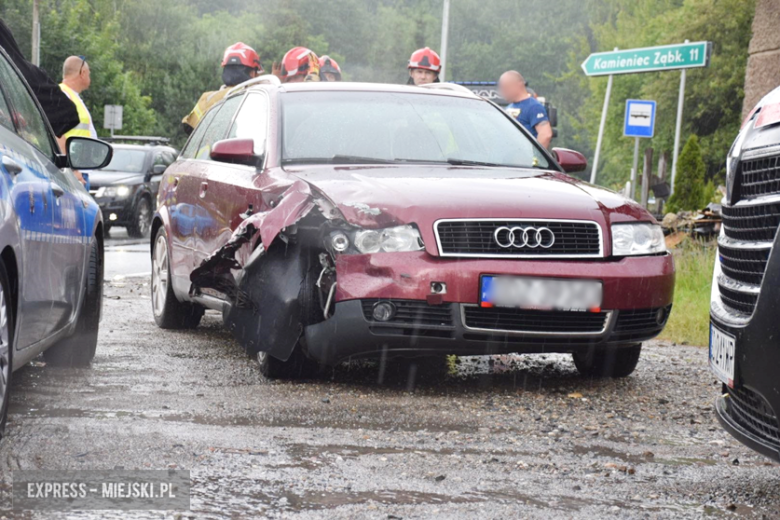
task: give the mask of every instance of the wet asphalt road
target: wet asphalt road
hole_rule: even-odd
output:
[[[387,518],[780,518],[780,473],[777,466],[738,444],[718,427],[711,405],[719,389],[705,367],[705,349],[653,343],[646,350],[635,375],[620,381],[580,378],[567,356],[546,356],[461,359],[447,377],[421,369],[411,381],[406,369],[390,370],[381,384],[377,366],[341,367],[315,380],[268,383],[222,327],[219,315],[209,313],[197,331],[178,332],[157,330],[151,317],[148,280],[135,278],[106,282],[104,315],[96,359],[90,369],[54,369],[39,360],[15,373],[7,436],[0,444],[0,518],[8,507],[11,473],[18,469],[190,469],[193,483],[190,512],[98,513],[69,514],[68,518]],[[50,518],[56,515],[7,512],[5,516]]]

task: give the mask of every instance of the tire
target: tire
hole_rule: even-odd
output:
[[[169,282],[169,252],[167,235],[162,225],[157,232],[152,253],[152,308],[155,321],[158,326],[163,329],[193,329],[197,327],[205,311],[202,306],[188,302],[180,302],[174,294],[172,286]]]
[[[9,280],[4,265],[0,261],[0,440],[4,435],[9,404],[12,373],[12,366],[14,327],[14,317]]]
[[[73,334],[44,351],[44,359],[48,365],[60,367],[84,367],[89,365],[95,356],[98,338],[99,325],[102,302],[103,277],[102,260],[98,243],[95,238],[90,251],[90,256],[85,285],[84,300],[79,313],[75,330]]]
[[[642,344],[628,346],[612,347],[602,350],[591,350],[580,352],[574,352],[573,357],[574,363],[577,369],[582,375],[590,377],[606,377],[621,378],[626,377],[633,373],[639,361]]]
[[[150,200],[147,196],[142,196],[139,200],[134,210],[132,220],[127,227],[128,236],[135,238],[145,238],[150,235],[152,220],[152,208]]]

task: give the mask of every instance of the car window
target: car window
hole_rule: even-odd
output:
[[[16,131],[15,130],[11,116],[11,112],[9,107],[5,99],[4,94],[0,90],[0,125],[4,126],[12,131]]]
[[[265,95],[255,93],[247,96],[238,113],[228,135],[228,138],[252,138],[254,141],[254,149],[255,153],[260,154],[264,152],[267,137],[268,117],[268,101]]]
[[[291,92],[281,96],[283,113],[282,156],[284,162],[311,161],[337,162],[341,160],[367,159],[385,162],[482,163],[514,167],[549,167],[549,162],[537,144],[520,129],[500,110],[483,100],[434,94],[367,92],[321,91],[317,92]]]
[[[226,138],[229,128],[236,110],[243,99],[240,95],[227,100],[223,103],[222,107],[209,124],[204,134],[195,156],[196,159],[209,160],[210,151],[214,143],[218,141]]]
[[[146,164],[147,152],[144,150],[121,148],[114,148],[114,152],[110,163],[101,171],[128,173],[142,173]]]
[[[21,79],[4,57],[0,56],[0,84],[8,101],[7,109],[9,109],[11,121],[15,124],[17,132],[21,137],[39,149],[48,157],[54,159],[54,149],[43,116],[37,107],[32,96]]]
[[[181,153],[181,157],[187,159],[192,159],[194,158],[205,133],[210,123],[222,107],[219,106],[209,111],[197,126],[194,132],[193,132]]]

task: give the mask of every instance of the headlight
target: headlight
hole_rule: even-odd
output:
[[[96,198],[106,197],[110,197],[123,198],[128,196],[131,192],[131,188],[124,185],[114,186],[103,187],[98,189],[95,195]]]
[[[349,241],[354,248],[353,252],[365,254],[384,252],[405,252],[422,250],[424,246],[422,239],[417,228],[411,225],[406,225],[376,230],[357,230],[348,237],[341,230],[330,235],[330,245],[336,252],[344,252],[348,249]]]
[[[628,224],[615,224],[611,226],[612,236],[612,251],[614,256],[624,256],[647,255],[666,252],[665,240],[661,226],[647,223],[632,223]]]

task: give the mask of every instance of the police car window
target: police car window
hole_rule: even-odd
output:
[[[204,134],[195,156],[196,159],[209,160],[210,151],[214,143],[218,141],[226,138],[231,121],[232,122],[235,112],[243,98],[240,95],[226,100],[209,125]]]
[[[202,140],[207,128],[221,107],[217,107],[214,109],[209,111],[197,126],[195,130],[186,144],[181,154],[182,158],[189,159],[195,158],[196,153]]]
[[[17,133],[25,140],[38,148],[49,158],[54,158],[54,150],[45,121],[26,86],[4,57],[0,61],[0,83],[7,98],[10,117],[16,128]]]
[[[11,112],[9,107],[1,90],[0,93],[0,125],[1,125],[13,131],[15,130],[11,116]]]
[[[364,159],[385,162],[462,163],[473,162],[494,165],[528,168],[549,168],[549,163],[537,143],[518,129],[506,115],[489,103],[476,99],[436,94],[368,92],[320,91],[316,92],[293,92],[282,95],[282,160],[286,163],[321,161],[335,163],[344,160]]]
[[[268,102],[266,97],[261,94],[249,94],[239,110],[237,115],[228,135],[228,138],[250,138],[254,140],[255,153],[259,154],[263,153],[267,136],[268,114]]]

